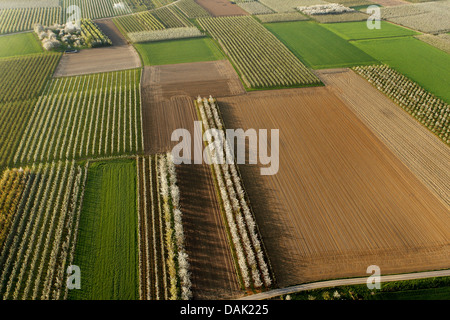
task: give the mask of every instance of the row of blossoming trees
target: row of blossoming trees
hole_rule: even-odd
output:
[[[66,285],[68,266],[72,265],[77,251],[77,238],[83,206],[89,204],[83,202],[90,160],[83,166],[79,165],[73,160],[64,162],[42,163],[23,168],[4,170],[0,183],[0,300],[14,299],[67,299],[69,290]],[[174,163],[171,154],[161,154],[148,157],[137,156],[137,184],[138,221],[139,235],[138,239],[139,255],[139,294],[141,299],[154,299],[169,300],[192,299],[190,267],[186,250],[179,191]]]
[[[186,300],[192,298],[191,285],[188,257],[185,248],[185,240],[180,207],[180,197],[175,168],[171,154],[162,154],[149,157],[137,157],[138,204],[139,210],[139,265],[140,285],[139,292],[141,299],[172,300],[181,299]]]
[[[217,183],[222,208],[224,213],[230,240],[231,247],[234,254],[238,272],[245,288],[252,288],[270,287],[272,283],[269,267],[260,239],[257,227],[246,196],[241,178],[237,167],[234,163],[234,158],[228,143],[223,143],[223,150],[214,148],[207,148],[212,165],[213,176]],[[208,129],[218,129],[225,137],[224,125],[215,101],[212,97],[203,99],[199,97],[195,103],[199,111],[209,146],[212,146],[213,138]],[[219,164],[222,155],[228,159],[233,159],[232,163]]]
[[[3,224],[2,243],[0,247],[0,299],[64,299],[67,295],[66,278],[65,273],[67,266],[71,265],[74,257],[77,234],[86,179],[87,166],[81,167],[73,161],[34,165],[24,169],[16,169],[6,170],[0,183],[0,191],[8,190],[3,204],[10,203],[3,207],[0,217],[7,217]],[[6,215],[3,209],[9,211]]]
[[[54,79],[48,82],[47,87],[37,101],[30,119],[23,133],[13,160],[16,165],[24,163],[45,162],[57,160],[102,157],[114,155],[135,154],[143,149],[141,135],[140,89],[139,85],[140,72],[139,68],[123,71]]]
[[[377,88],[396,102],[404,109],[446,143],[450,145],[450,106],[445,102],[425,90],[417,84],[398,72],[386,65],[371,66],[355,67],[354,70],[359,74],[365,78]]]

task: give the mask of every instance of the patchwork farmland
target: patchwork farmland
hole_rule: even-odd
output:
[[[421,271],[432,271],[440,280],[450,267],[450,162],[449,49],[448,0],[414,3],[401,0],[176,0],[16,0],[0,0],[0,300],[207,300],[270,297],[295,285],[338,279],[345,284],[366,276],[367,266],[378,265],[384,275],[426,277]],[[247,163],[239,165],[229,144],[216,144],[218,136],[230,137],[227,129],[279,129],[279,140],[269,134],[267,146],[259,135],[255,146],[250,138],[237,141],[235,148],[245,147]],[[437,289],[429,297],[415,281],[401,283],[392,296],[448,299],[448,281],[420,280]],[[366,7],[375,4],[382,5],[381,29],[368,29]],[[358,299],[363,297],[328,288],[322,299]],[[280,165],[267,176],[260,173],[269,166],[264,160],[264,148]],[[259,162],[249,164],[250,153],[260,153]],[[219,163],[223,154],[231,163]],[[372,298],[385,297],[376,290]]]
[[[290,146],[280,149],[280,170],[275,176],[260,176],[256,166],[242,166],[241,170],[277,280],[280,286],[289,286],[297,283],[353,276],[364,276],[367,266],[373,263],[380,266],[384,272],[393,273],[445,268],[448,262],[449,230],[448,206],[440,202],[376,136],[371,132],[333,92],[325,88],[314,88],[291,91],[253,92],[243,96],[218,99],[227,128],[260,129],[284,128],[280,131],[280,146]]]

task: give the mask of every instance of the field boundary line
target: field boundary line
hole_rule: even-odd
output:
[[[282,295],[295,293],[303,291],[331,287],[347,285],[355,285],[366,284],[367,277],[359,277],[357,278],[353,278],[333,280],[322,281],[304,284],[288,287],[273,290],[240,298],[239,300],[263,300],[277,297]],[[436,277],[450,276],[450,268],[445,270],[433,271],[402,274],[381,276],[380,282],[386,282],[421,279]]]

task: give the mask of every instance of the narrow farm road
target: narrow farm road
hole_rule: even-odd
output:
[[[239,300],[263,300],[277,297],[283,295],[304,291],[329,287],[333,287],[347,285],[352,285],[365,284],[367,280],[367,277],[363,277],[359,278],[355,278],[323,281],[299,285],[284,288],[276,289],[269,291],[240,298]],[[450,276],[450,269],[444,270],[426,272],[410,273],[406,274],[392,275],[381,276],[381,283],[385,282],[420,279],[436,277]]]

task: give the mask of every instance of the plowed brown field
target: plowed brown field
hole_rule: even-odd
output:
[[[450,267],[450,217],[448,208],[413,174],[345,104],[332,90],[326,87],[261,92],[252,92],[242,96],[217,99],[228,128],[280,129],[280,168],[278,174],[271,176],[261,176],[258,166],[240,166],[250,200],[279,285],[284,286],[318,280],[344,277],[365,276],[367,267],[374,264],[380,266],[382,274],[410,272]],[[360,96],[359,87],[353,86],[347,90],[353,90]]]
[[[183,221],[186,237],[186,248],[189,256],[191,267],[194,299],[233,299],[244,295],[239,287],[235,269],[231,255],[225,230],[209,166],[205,165],[179,165],[177,169],[178,182],[180,190],[183,215]]]
[[[232,3],[228,0],[195,0],[195,2],[201,6],[210,13],[213,17],[227,16],[246,15],[250,15],[248,13],[237,5]]]
[[[243,94],[245,91],[236,73],[229,62],[225,60],[217,61],[145,67],[142,80],[142,107],[144,126],[144,137],[145,151],[149,154],[170,151],[178,142],[171,142],[171,134],[175,129],[182,128],[193,131],[193,121],[198,118],[192,101],[199,95],[203,97],[211,95],[218,97]]]
[[[149,67],[145,67],[142,80],[142,100],[143,128],[145,152],[151,154],[170,151],[178,142],[171,142],[172,131],[179,128],[187,129],[193,137],[194,122],[198,118],[193,102],[194,98],[198,95],[207,96],[211,94],[222,96],[241,94],[245,92],[235,72],[228,61],[217,61]],[[183,223],[186,240],[186,250],[188,254],[192,273],[192,289],[194,299],[230,299],[239,297],[244,293],[240,290],[222,217],[218,203],[210,170],[207,165],[179,165],[177,169],[177,178],[180,191],[180,202],[183,215]]]
[[[435,136],[425,127],[360,76],[348,69],[318,70],[319,75],[329,88],[334,91],[377,136],[414,174],[450,208],[450,149]]]

